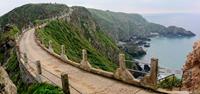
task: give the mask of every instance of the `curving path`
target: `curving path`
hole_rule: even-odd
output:
[[[151,92],[147,90],[137,87],[130,85],[114,80],[90,73],[77,68],[63,62],[49,54],[39,46],[37,44],[35,40],[34,31],[34,29],[28,30],[30,31],[25,32],[23,36],[19,46],[22,53],[26,53],[29,60],[33,61],[32,63],[37,60],[40,60],[41,62],[42,67],[51,72],[54,74],[54,75],[50,74],[50,73],[43,71],[43,75],[48,78],[48,80],[54,81],[52,82],[61,87],[61,81],[59,77],[61,74],[63,72],[67,73],[69,77],[69,83],[79,91],[83,92],[81,93],[84,94],[152,94],[150,93],[155,94],[155,92]],[[71,88],[70,89],[71,93],[74,94],[78,94],[78,92]],[[29,62],[31,67],[35,68],[35,65]],[[55,75],[57,75],[58,77],[54,76]],[[45,81],[44,79],[41,80]]]

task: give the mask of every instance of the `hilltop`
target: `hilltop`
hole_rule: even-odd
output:
[[[29,24],[37,22],[38,20],[42,20],[58,15],[56,14],[61,14],[68,11],[69,7],[63,4],[28,4],[21,6],[14,9],[4,15],[0,17],[0,25],[2,30],[7,24],[16,25],[19,29],[26,28]]]

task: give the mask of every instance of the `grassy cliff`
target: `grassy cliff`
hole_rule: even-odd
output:
[[[42,20],[58,15],[67,11],[68,11],[68,7],[66,5],[60,4],[27,4],[22,6],[21,6],[9,12],[1,17],[0,18],[0,24],[2,28],[7,24],[11,24],[16,25],[20,30],[23,27],[27,26],[31,21],[32,23],[37,20]]]
[[[20,75],[19,62],[18,63],[16,55],[14,51],[14,50],[11,51],[11,55],[10,57],[5,65],[5,68],[6,70],[9,74],[10,78],[17,87],[17,90],[18,94],[64,94],[61,88],[60,88],[56,86],[50,85],[52,84],[42,83],[37,83],[29,85],[23,82]]]
[[[20,70],[19,66],[19,62],[18,62],[15,48],[15,44],[14,39],[15,41],[15,35],[18,33],[20,33],[19,29],[15,26],[11,27],[10,26],[10,30],[3,33],[2,34],[1,40],[0,45],[1,43],[0,52],[0,58],[1,66],[2,64],[8,73],[10,78],[13,82],[16,85],[18,94],[63,94],[62,90],[59,87],[55,86],[45,83],[38,83],[31,85],[29,85],[23,82],[21,78]]]
[[[68,57],[70,59],[77,62],[80,62],[82,58],[82,49],[86,49],[88,53],[88,57],[89,61],[93,67],[98,68],[109,71],[114,71],[116,68],[116,63],[112,62],[114,60],[109,60],[109,58],[103,54],[100,49],[94,47],[92,44],[85,35],[81,34],[81,32],[79,29],[72,25],[66,22],[60,20],[58,21],[53,21],[49,23],[46,27],[37,31],[38,37],[45,42],[46,46],[48,45],[48,41],[51,40],[53,45],[52,45],[56,53],[61,53],[61,45],[65,45],[66,54]],[[119,50],[116,46],[104,33],[100,31],[95,31],[97,32],[92,32],[95,36],[97,41],[98,39],[99,43],[105,47],[111,48],[114,50]]]
[[[138,36],[145,37],[151,36],[152,33],[157,33],[161,36],[168,37],[178,37],[183,36],[181,37],[190,36],[194,36],[195,34],[191,32],[179,27],[173,26],[166,27],[162,25],[154,23],[152,23],[148,21],[139,14],[129,13],[116,12],[99,10],[95,9],[89,9],[93,17],[96,21],[96,23],[100,25],[104,31],[115,39],[118,40],[127,40],[134,36]]]

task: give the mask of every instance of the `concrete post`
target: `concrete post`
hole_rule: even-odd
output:
[[[49,47],[48,47],[50,52],[53,52],[52,43],[51,39],[49,42]]]
[[[88,63],[87,52],[84,48],[82,51],[82,55],[81,68],[82,68],[89,71],[91,68],[91,66],[89,62]]]
[[[64,45],[61,45],[61,55],[64,55],[65,53],[65,49]]]
[[[24,62],[27,63],[28,63],[28,58],[26,53],[24,53]]]
[[[61,56],[63,59],[67,59],[68,60],[67,56],[65,54],[65,46],[63,45],[61,45]]]
[[[69,83],[68,74],[64,73],[62,73],[61,76],[62,83],[62,87],[64,94],[70,94]]]
[[[83,61],[87,61],[87,52],[84,48],[82,51],[82,59]]]
[[[121,69],[126,69],[125,59],[125,55],[123,54],[119,54],[119,65]]]
[[[126,82],[130,82],[131,83],[134,79],[133,75],[130,73],[126,67],[125,60],[125,55],[123,54],[119,54],[119,69],[118,67],[114,74],[114,77],[118,79]]]
[[[41,76],[42,72],[41,65],[40,61],[36,61],[37,69],[38,74],[40,74]]]
[[[43,45],[44,44],[43,39],[42,37],[40,43]]]
[[[42,70],[40,61],[38,61],[40,60],[36,61],[36,65],[37,71],[36,78],[38,82],[42,82],[41,76],[42,74]]]
[[[158,59],[154,58],[151,58],[151,61],[150,68],[151,66],[150,73],[149,75],[145,75],[143,79],[141,80],[144,85],[154,88],[156,88],[157,82],[158,67]]]
[[[155,58],[151,58],[151,62],[150,66],[151,66],[150,74],[150,78],[152,81],[152,85],[157,85],[157,81],[158,67],[158,59]]]

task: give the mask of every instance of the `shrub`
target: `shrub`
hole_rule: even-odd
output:
[[[174,87],[180,87],[181,85],[181,79],[178,78],[174,76],[169,76],[171,77],[168,77],[160,82],[159,81],[158,87],[168,89],[172,89]]]
[[[46,83],[36,83],[38,84],[34,84],[30,86],[27,92],[27,94],[64,94],[62,90],[60,90],[62,89],[56,86],[51,85]]]

